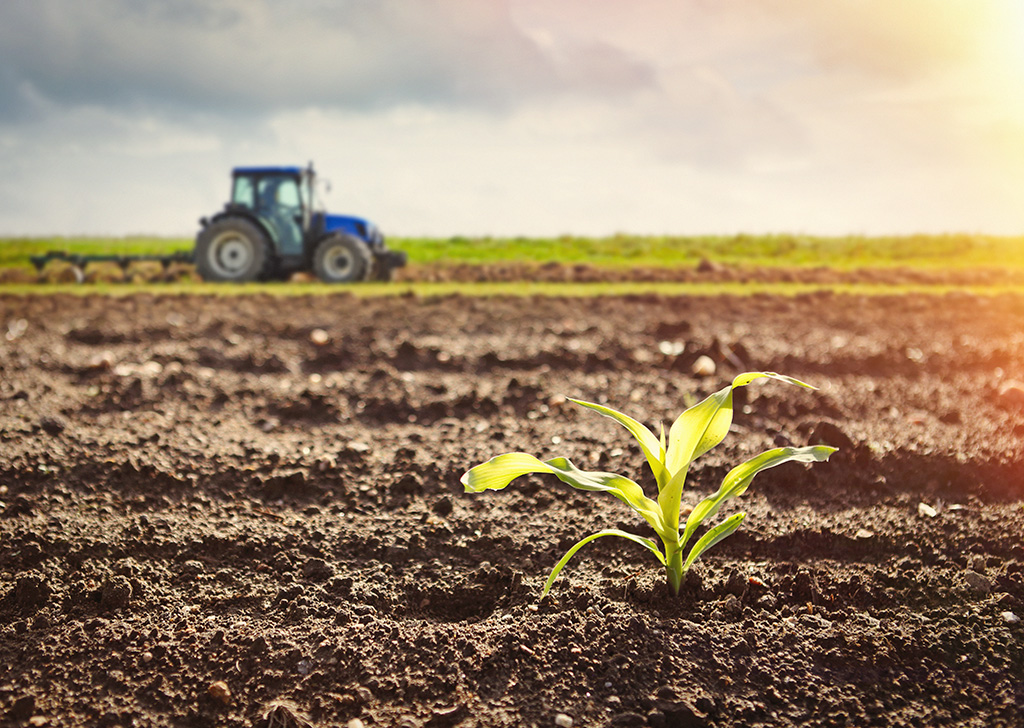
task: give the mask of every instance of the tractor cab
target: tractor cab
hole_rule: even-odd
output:
[[[285,256],[303,254],[306,233],[310,228],[312,213],[312,182],[314,175],[312,168],[304,169],[296,167],[253,167],[249,168],[235,168],[233,172],[232,193],[230,206],[248,210],[261,221],[276,243],[280,255]]]

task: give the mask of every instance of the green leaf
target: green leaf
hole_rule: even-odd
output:
[[[671,426],[665,460],[669,483],[659,493],[659,504],[670,526],[678,528],[678,514],[683,487],[690,464],[698,457],[720,444],[728,433],[733,417],[733,390],[761,378],[769,378],[804,387],[814,389],[812,386],[790,377],[770,372],[747,372],[737,376],[730,385],[718,391],[682,413]]]
[[[744,493],[755,476],[760,472],[791,461],[808,463],[826,461],[836,448],[824,446],[814,446],[797,448],[788,447],[769,450],[758,455],[733,468],[725,477],[717,492],[701,501],[690,513],[680,543],[685,546],[694,532],[704,520],[715,515],[725,502]]]
[[[665,558],[654,541],[631,533],[616,529],[606,529],[590,535],[575,544],[559,561],[552,570],[542,591],[541,600],[546,597],[559,573],[576,552],[595,539],[606,536],[618,536],[642,545],[653,553],[664,566]]]
[[[694,561],[706,551],[730,535],[738,529],[746,515],[745,513],[737,513],[727,519],[717,526],[705,533],[692,548],[683,566],[684,573],[689,569]]]
[[[530,473],[545,473],[550,472],[550,468],[533,456],[526,453],[514,452],[497,456],[482,464],[475,466],[464,474],[461,478],[461,482],[464,486],[466,492],[481,492],[487,490],[500,490],[506,487],[516,478]]]
[[[601,414],[614,420],[627,429],[637,441],[645,455],[657,482],[660,491],[667,480],[665,469],[665,449],[662,437],[661,441],[644,425],[631,417],[611,408],[598,404],[570,398],[569,400],[581,406],[595,410]]]
[[[790,376],[778,374],[774,372],[748,372],[738,375],[734,380],[732,386],[734,388],[747,385],[757,379],[764,378],[768,378],[809,389],[814,390],[818,390],[814,386]]]
[[[581,490],[607,492],[624,502],[645,519],[660,536],[671,533],[666,526],[657,502],[647,497],[637,483],[621,475],[599,471],[584,471],[577,468],[568,459],[559,457],[544,462],[527,453],[516,452],[497,456],[486,462],[476,466],[464,474],[461,479],[466,492],[481,492],[485,490],[500,490],[507,486],[516,478],[529,473],[544,473],[553,474],[568,485]]]
[[[727,386],[680,414],[670,428],[666,458],[666,466],[672,476],[684,469],[695,459],[721,442],[728,432],[732,417],[732,386]]]

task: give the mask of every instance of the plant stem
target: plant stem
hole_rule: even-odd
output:
[[[666,571],[669,588],[673,596],[678,596],[680,591],[683,575],[683,565],[682,552],[678,545],[679,544],[671,545],[666,544]]]

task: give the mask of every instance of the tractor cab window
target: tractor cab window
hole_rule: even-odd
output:
[[[265,211],[281,208],[299,209],[301,204],[297,180],[291,178],[273,177],[267,177],[260,180],[258,188],[261,209]]]
[[[234,181],[234,187],[232,197],[233,204],[242,205],[251,209],[255,207],[254,191],[252,178],[248,177],[236,177]]]
[[[303,243],[302,212],[298,180],[293,177],[275,175],[260,178],[257,184],[258,213],[265,223],[273,229],[273,236],[278,241],[279,249],[286,254],[296,254],[301,252]]]

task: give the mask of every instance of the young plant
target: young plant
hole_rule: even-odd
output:
[[[827,460],[836,448],[824,446],[775,448],[764,452],[733,468],[725,477],[717,491],[693,508],[684,524],[680,523],[681,496],[690,465],[697,458],[718,445],[729,431],[733,415],[733,390],[761,378],[768,378],[811,389],[815,388],[796,379],[771,372],[749,372],[737,376],[732,383],[683,412],[671,426],[666,440],[663,425],[659,438],[635,419],[603,405],[572,399],[578,405],[597,411],[624,426],[638,442],[654,475],[658,492],[656,500],[649,498],[637,483],[621,475],[605,472],[579,470],[564,456],[542,461],[527,453],[515,452],[497,456],[469,470],[460,479],[467,493],[503,489],[519,476],[531,473],[548,473],[579,490],[608,492],[625,503],[647,521],[661,540],[661,548],[654,540],[617,529],[606,529],[590,535],[575,544],[554,567],[543,589],[541,600],[547,595],[559,573],[576,552],[595,539],[606,536],[619,536],[644,546],[665,566],[668,584],[673,595],[678,595],[684,576],[698,557],[737,530],[747,514],[737,512],[703,533],[684,556],[684,551],[704,521],[714,516],[726,501],[743,494],[757,473],[790,461],[809,463]]]

